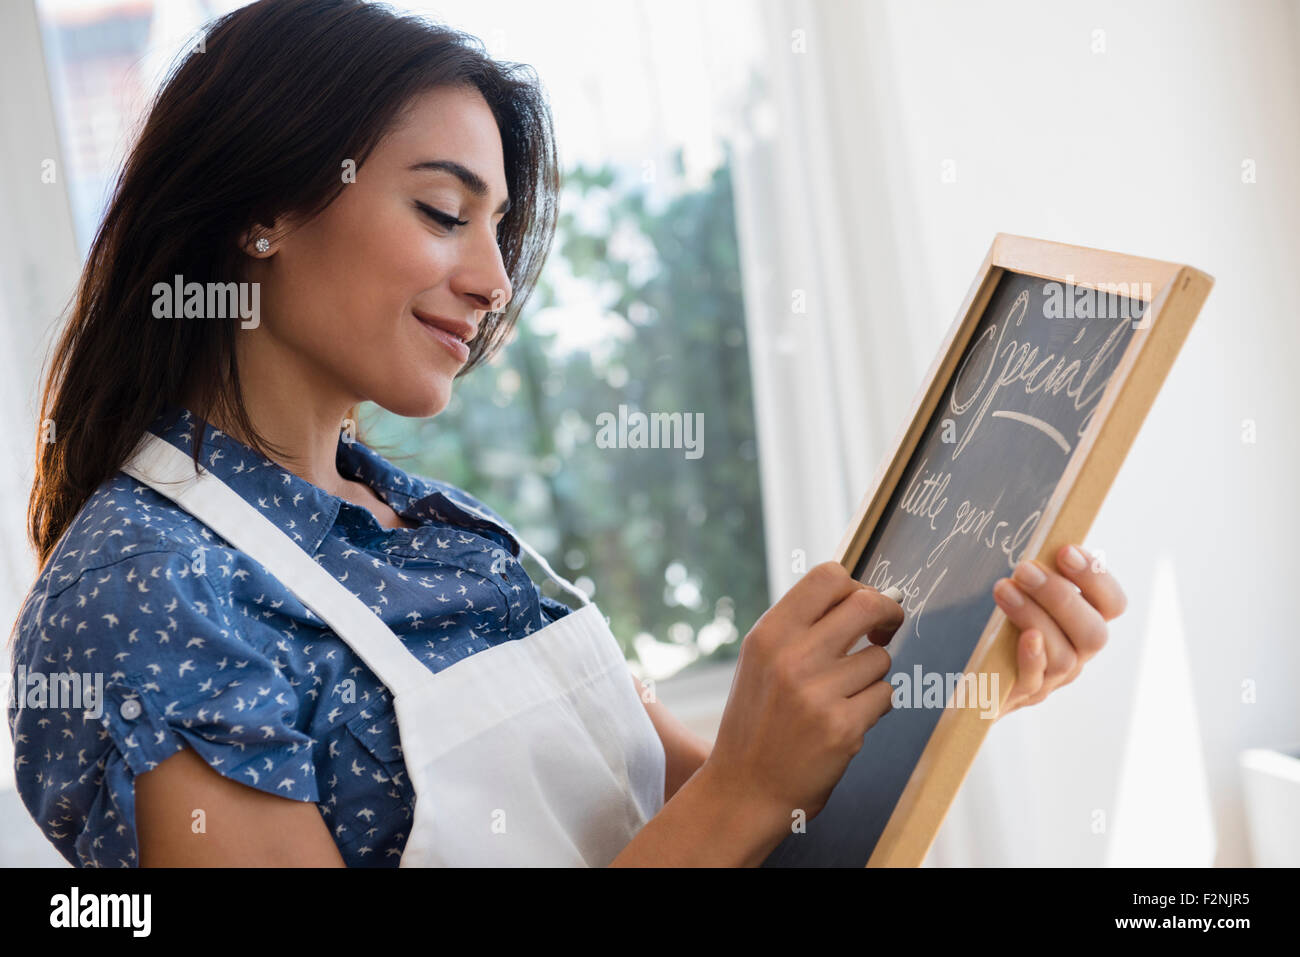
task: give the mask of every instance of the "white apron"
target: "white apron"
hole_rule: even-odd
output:
[[[663,804],[665,753],[616,640],[600,610],[523,541],[519,543],[552,578],[582,600],[582,607],[524,638],[507,640],[433,674],[381,619],[258,510],[205,468],[196,479],[192,456],[148,432],[122,470],[158,491],[266,568],[320,618],[364,661],[391,693],[405,765],[416,796],[412,823],[399,866],[607,866]]]

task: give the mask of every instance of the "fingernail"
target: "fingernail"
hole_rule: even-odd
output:
[[[1063,558],[1063,562],[1069,570],[1078,571],[1083,571],[1087,564],[1085,557],[1075,546],[1070,544],[1065,551]]]
[[[1019,562],[1013,572],[1015,579],[1032,588],[1038,587],[1046,581],[1046,577],[1042,570],[1032,561],[1027,560]]]
[[[998,584],[996,591],[997,596],[1006,603],[1014,607],[1020,607],[1023,603],[1023,598],[1018,588],[1008,579],[1002,579]]]

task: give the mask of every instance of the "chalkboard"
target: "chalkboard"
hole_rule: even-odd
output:
[[[883,591],[894,584],[903,591],[904,622],[889,645],[895,708],[873,727],[819,815],[792,831],[766,860],[765,866],[853,866],[920,862],[988,726],[1014,681],[1014,630],[993,600],[992,587],[1022,559],[1038,557],[1050,568],[1057,545],[1081,540],[1164,374],[1196,311],[1174,317],[1168,299],[1176,290],[1183,305],[1207,293],[1211,279],[1185,267],[1161,283],[1172,265],[1100,253],[1114,276],[1104,284],[1089,266],[1100,252],[999,235],[917,403],[917,416],[902,435],[882,482],[868,497],[841,560],[857,580]],[[961,727],[949,720],[946,768],[934,748],[928,765],[923,759],[945,715],[961,716]],[[891,856],[877,851],[890,824],[912,832],[895,840]],[[1159,322],[1162,347],[1146,353],[1159,361],[1134,371]],[[1061,511],[1075,485],[1090,486],[1068,516]],[[1074,271],[1055,277],[1072,262],[1093,284],[1081,285]],[[1000,659],[983,662],[1004,630]],[[1037,270],[1018,271],[998,264],[1000,259]],[[1113,440],[1096,455],[1102,434]]]

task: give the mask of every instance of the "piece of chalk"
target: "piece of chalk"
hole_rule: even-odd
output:
[[[904,597],[904,592],[896,586],[890,586],[880,594],[896,602],[901,602]]]

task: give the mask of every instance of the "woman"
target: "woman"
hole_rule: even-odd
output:
[[[79,866],[550,864],[758,864],[781,840],[795,807],[814,817],[874,722],[890,708],[886,643],[902,620],[902,609],[831,562],[813,568],[747,635],[717,741],[711,748],[641,693],[596,605],[558,576],[582,605],[575,611],[542,596],[517,560],[529,548],[500,516],[457,488],[400,470],[354,436],[355,406],[369,400],[403,417],[433,417],[447,405],[452,382],[502,348],[537,277],[555,230],[557,167],[545,97],[523,69],[492,62],[467,37],[354,0],[264,0],[219,19],[166,83],[128,160],[90,254],[45,390],[29,528],[43,568],[17,621],[14,668],[103,673],[99,708],[22,708],[12,719],[19,791],[34,818],[68,861]],[[1086,564],[1044,573],[1007,612],[1022,632],[1019,679],[1007,707],[1035,702],[1079,673],[1124,605],[1116,582]],[[863,632],[877,644],[845,656]]]

